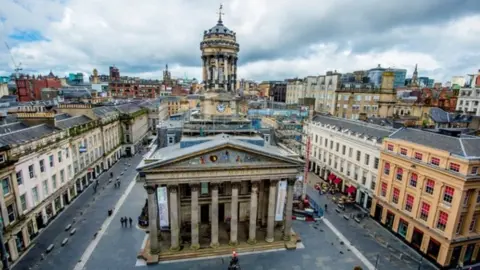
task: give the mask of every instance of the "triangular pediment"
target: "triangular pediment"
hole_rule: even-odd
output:
[[[303,162],[295,158],[289,157],[283,152],[277,149],[257,146],[241,142],[237,143],[230,141],[222,144],[212,145],[206,142],[205,147],[192,147],[191,151],[185,151],[190,148],[184,148],[183,153],[179,153],[163,160],[149,164],[143,169],[151,170],[171,168],[200,168],[204,166],[206,168],[217,167],[242,167],[247,165],[254,166],[289,166],[296,167],[303,166]]]

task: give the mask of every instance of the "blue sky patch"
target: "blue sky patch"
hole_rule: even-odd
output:
[[[40,31],[34,30],[16,30],[11,34],[10,33],[9,38],[15,40],[15,41],[26,42],[32,42],[36,41],[49,40],[43,36]]]

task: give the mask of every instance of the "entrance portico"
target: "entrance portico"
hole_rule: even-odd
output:
[[[289,241],[291,233],[291,216],[293,200],[293,188],[297,175],[303,166],[302,161],[292,158],[279,155],[234,139],[219,140],[196,151],[186,154],[178,153],[170,159],[149,163],[147,159],[144,165],[138,168],[144,181],[148,195],[149,221],[149,247],[151,253],[161,253],[188,249],[192,251],[215,248],[224,245],[235,246],[242,244],[256,245],[277,242]],[[168,192],[168,217],[159,215],[156,190],[161,187],[166,187]],[[161,219],[168,220],[170,228],[160,228],[159,223]],[[279,191],[279,181],[287,181],[287,188]],[[266,228],[261,228],[262,220],[266,221]],[[283,194],[284,198],[279,199],[277,194]]]

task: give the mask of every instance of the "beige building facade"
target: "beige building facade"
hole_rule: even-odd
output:
[[[480,148],[480,139],[476,137],[462,136],[452,136],[451,132],[442,130],[438,133],[406,128],[402,128],[384,140],[380,158],[380,167],[378,173],[378,181],[370,214],[414,248],[441,267],[448,268],[460,265],[469,265],[479,261],[480,237],[480,207]]]

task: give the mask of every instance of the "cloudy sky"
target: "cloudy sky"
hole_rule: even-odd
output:
[[[199,44],[204,31],[216,25],[219,4],[224,3],[224,24],[237,33],[237,39],[241,47],[239,58],[239,77],[261,81],[322,74],[329,70],[337,70],[343,72],[372,68],[380,64],[385,67],[406,68],[410,74],[418,62],[420,76],[429,76],[445,82],[455,75],[463,75],[476,72],[480,67],[480,4],[478,0],[305,0],[161,0],[0,0],[0,39],[8,42],[15,60],[22,63],[25,72],[47,73],[51,70],[59,75],[75,72],[91,73],[92,68],[97,68],[100,73],[108,73],[108,65],[115,65],[120,68],[122,75],[132,75],[160,79],[162,69],[168,63],[174,77],[201,77]],[[0,75],[11,74],[13,69],[12,61],[4,44],[0,44]]]

